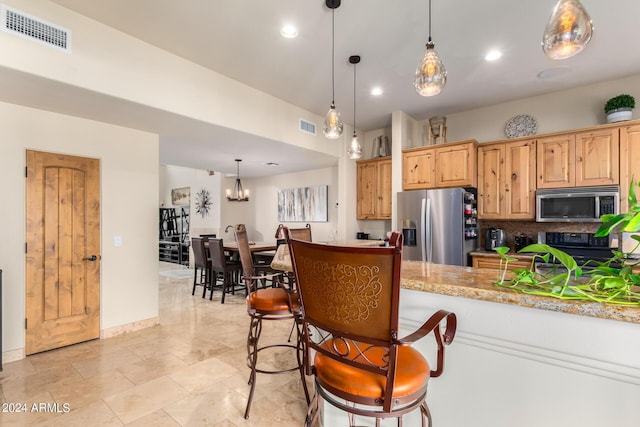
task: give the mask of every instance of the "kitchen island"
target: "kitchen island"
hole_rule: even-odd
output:
[[[640,308],[615,306],[579,301],[571,301],[522,294],[492,285],[497,276],[497,270],[449,266],[410,261],[402,264],[402,283],[400,317],[402,336],[413,331],[436,310],[444,309],[457,313],[458,331],[454,342],[446,350],[444,375],[430,381],[428,397],[434,424],[439,427],[480,426],[505,427],[572,426],[590,427],[612,425],[619,427],[638,426],[640,416]],[[325,407],[324,426],[344,424],[345,415],[330,407]],[[427,336],[414,345],[433,363],[435,352],[432,336]],[[405,425],[420,425],[415,413],[405,415]]]

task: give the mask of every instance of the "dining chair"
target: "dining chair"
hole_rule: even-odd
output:
[[[208,257],[208,252],[205,247],[206,238],[192,237],[192,245],[194,256],[194,277],[192,295],[194,295],[197,286],[203,286],[203,293],[202,298],[205,297],[207,289],[210,285],[210,263]]]
[[[315,379],[315,392],[308,409],[305,426],[311,426],[316,420],[323,400],[347,413],[351,427],[355,425],[355,415],[375,418],[375,425],[379,426],[382,419],[397,418],[397,425],[402,426],[402,415],[419,408],[423,427],[432,425],[431,416],[426,401],[427,385],[429,378],[438,376],[443,372],[444,347],[453,341],[456,329],[456,315],[444,310],[439,310],[414,332],[404,338],[399,338],[399,317],[400,277],[402,254],[402,234],[393,232],[390,239],[390,247],[348,247],[306,242],[288,237],[288,242],[302,307],[303,337],[305,348],[305,371]],[[427,359],[410,344],[432,332],[437,345],[436,369],[431,369]]]
[[[251,371],[248,382],[250,389],[244,416],[248,420],[258,374],[277,374],[299,370],[307,404],[310,400],[304,374],[303,354],[301,325],[300,308],[297,292],[280,281],[280,273],[268,275],[273,281],[274,287],[261,289],[259,285],[266,275],[257,275],[251,254],[245,224],[239,224],[232,227],[236,240],[242,268],[242,278],[245,283],[247,290],[246,304],[250,322],[247,340],[247,363]],[[268,320],[291,320],[297,330],[295,344],[288,341],[261,346],[259,342],[262,329],[262,322]],[[258,367],[258,353],[272,349],[277,349],[288,348],[294,350],[296,362],[295,366],[271,370]],[[226,232],[232,226],[227,226]]]
[[[217,287],[218,278],[222,281],[220,286],[222,290],[221,303],[224,304],[225,300],[225,296],[227,292],[235,293],[236,287],[236,283],[234,280],[235,273],[242,269],[240,262],[229,260],[225,254],[223,239],[208,239],[208,245],[210,261],[211,281],[211,286],[210,300],[213,299],[214,288]]]

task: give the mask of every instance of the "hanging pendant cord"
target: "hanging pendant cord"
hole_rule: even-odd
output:
[[[429,0],[429,36],[428,41],[430,42],[432,41],[431,34],[431,0]]]
[[[353,130],[355,136],[356,134],[356,64],[354,64],[354,132]]]
[[[335,60],[335,9],[332,9],[332,106],[335,106],[335,76],[334,78],[335,68],[334,62]]]

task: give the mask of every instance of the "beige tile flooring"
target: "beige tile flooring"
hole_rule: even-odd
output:
[[[242,418],[249,389],[247,382],[249,370],[246,364],[246,337],[249,319],[247,315],[243,295],[227,296],[224,305],[220,304],[220,292],[216,291],[213,301],[201,298],[201,290],[191,295],[192,279],[173,279],[159,275],[160,325],[102,340],[96,340],[31,356],[5,365],[0,375],[0,398],[4,409],[13,412],[0,412],[0,426],[217,426],[221,427],[246,426],[302,426],[307,407],[299,377],[296,372],[278,375],[258,375],[255,396],[249,421]],[[263,333],[264,343],[286,340],[292,323],[281,321],[265,322]],[[265,367],[293,363],[295,359],[293,353],[287,351],[261,355]],[[158,263],[161,270],[181,268],[175,264]],[[40,404],[45,404],[42,411],[36,411]]]

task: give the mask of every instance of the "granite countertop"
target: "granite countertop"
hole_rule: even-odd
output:
[[[401,282],[402,287],[407,289],[499,303],[513,304],[521,306],[553,311],[635,323],[640,323],[640,307],[633,307],[598,303],[585,301],[565,300],[549,297],[525,294],[496,286],[492,283],[497,279],[498,272],[494,269],[482,269],[426,263],[415,261],[403,261],[402,265]]]

